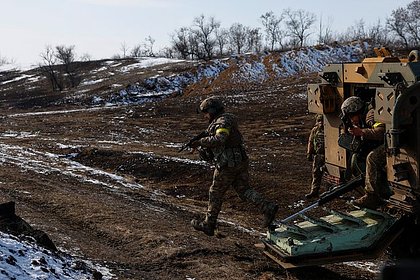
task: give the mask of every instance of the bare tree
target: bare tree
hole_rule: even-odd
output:
[[[414,46],[418,46],[420,43],[420,0],[415,0],[407,5],[407,16],[406,20],[407,28],[412,38]]]
[[[70,81],[71,87],[74,87],[78,85],[79,81],[74,66],[74,62],[76,57],[75,50],[74,52],[75,47],[74,45],[70,46],[66,46],[62,45],[60,46],[56,46],[56,51],[55,55],[59,63],[60,62],[64,67],[64,71],[67,75],[68,80]]]
[[[276,44],[277,43],[281,43],[281,37],[278,37],[282,34],[281,29],[281,23],[283,19],[281,16],[276,16],[272,11],[262,14],[260,18],[264,27],[264,29],[266,36],[266,40],[269,44],[271,52],[272,51],[273,51]]]
[[[130,56],[134,57],[138,57],[142,56],[142,48],[140,44],[136,45],[132,48],[132,49],[130,53]]]
[[[153,56],[151,57],[155,56],[153,50],[154,45],[155,41],[155,39],[153,39],[149,34],[149,36],[145,38],[146,43],[145,44],[145,45],[147,51],[146,55],[149,56]]]
[[[181,27],[180,29],[174,31],[176,32],[172,35],[172,48],[174,49],[175,53],[178,53],[181,58],[186,59],[190,56],[191,52],[191,49],[189,37],[190,29],[187,27]]]
[[[200,37],[199,31],[191,28],[189,30],[188,38],[188,42],[190,50],[190,57],[192,60],[195,59],[205,59],[205,51],[203,47],[201,46],[199,37]]]
[[[316,19],[316,16],[312,13],[303,10],[299,10],[293,11],[287,8],[284,12],[286,19],[286,25],[288,28],[289,33],[292,38],[292,42],[296,43],[301,47],[304,45],[305,41],[308,37],[310,35],[309,31]]]
[[[323,18],[321,14],[319,24],[319,28],[318,43],[321,44],[328,44],[332,43],[333,39],[333,33],[331,27],[331,19],[330,17],[325,25],[324,26]]]
[[[346,31],[338,36],[338,41],[343,42],[347,42],[357,40],[364,40],[368,38],[368,35],[365,27],[365,23],[363,19],[362,19],[355,21],[354,25],[350,27],[348,27]]]
[[[128,50],[129,50],[127,45],[126,42],[122,42],[124,43],[121,43],[120,49],[122,52],[122,58],[126,58],[127,56]]]
[[[394,10],[389,18],[387,18],[387,22],[386,24],[388,29],[392,32],[398,36],[403,43],[406,49],[409,45],[409,40],[408,35],[406,32],[407,27],[406,22],[406,10],[403,8],[399,8],[395,10]]]
[[[262,49],[262,35],[259,28],[248,28],[246,29],[247,35],[247,48],[248,50],[253,52],[260,53]]]
[[[366,31],[365,25],[365,21],[363,19],[359,19],[359,20],[355,22],[355,24],[352,29],[353,31],[353,40],[355,40],[364,39],[368,37]]]
[[[209,17],[208,19],[203,15],[199,15],[201,16],[195,18],[193,22],[194,27],[196,27],[196,37],[199,43],[199,47],[203,49],[204,59],[209,60],[213,58],[214,52],[214,48],[216,45],[216,41],[214,33],[216,29],[220,27],[220,22],[216,21],[214,17]]]
[[[81,55],[79,59],[81,60],[79,61],[85,61],[83,62],[90,61],[92,60],[92,57],[89,53],[85,53]]]
[[[39,64],[39,68],[42,74],[46,76],[48,80],[49,80],[53,90],[54,91],[58,90],[61,91],[63,90],[63,86],[61,82],[58,77],[58,71],[56,71],[56,65],[57,59],[54,50],[51,46],[46,46],[45,50],[40,55],[43,61]]]
[[[384,46],[384,45],[388,45],[389,41],[389,40],[385,27],[382,25],[380,20],[378,20],[377,23],[367,28],[367,37],[371,40],[373,44]]]
[[[162,49],[161,50],[159,55],[167,58],[173,58],[175,57],[174,50],[173,48],[165,47]]]
[[[0,55],[0,66],[7,64],[8,64],[8,60],[4,57],[1,56],[1,53]]]
[[[223,28],[217,28],[215,31],[215,35],[218,49],[218,53],[221,58],[223,56],[226,45],[229,43],[229,31]]]
[[[246,27],[239,23],[234,23],[229,29],[229,38],[230,44],[233,50],[238,54],[242,53],[243,50],[246,45],[247,41],[247,29]]]

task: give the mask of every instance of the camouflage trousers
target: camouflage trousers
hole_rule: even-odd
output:
[[[386,150],[384,145],[381,145],[369,153],[366,159],[366,166],[365,189],[366,193],[373,193],[383,198],[388,198],[390,194],[390,190],[387,182],[385,166],[386,168]]]
[[[325,159],[325,155],[321,154],[315,154],[314,157],[312,165],[312,176],[311,191],[316,191],[320,189],[321,184],[324,171]]]
[[[249,173],[248,169],[249,163],[247,160],[234,167],[227,167],[220,169],[215,168],[212,185],[209,190],[209,199],[208,208],[205,221],[210,224],[216,225],[217,218],[222,206],[224,196],[229,187],[233,187],[241,199],[251,203],[259,208],[262,213],[264,213],[274,204],[267,200],[259,193],[251,188],[249,184]]]

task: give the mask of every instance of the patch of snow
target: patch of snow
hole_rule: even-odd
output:
[[[304,200],[298,200],[300,201],[296,201],[292,204],[294,205],[290,205],[287,207],[294,209],[303,207],[303,206],[305,202]]]
[[[383,264],[381,263],[376,263],[368,261],[355,261],[351,262],[344,262],[344,264],[350,266],[358,268],[375,274],[379,274],[381,271]]]
[[[90,72],[93,73],[95,73],[93,74],[104,71],[108,69],[108,67],[104,67],[106,66],[99,68],[92,71]]]
[[[108,268],[94,264],[89,261],[82,260],[60,252],[51,252],[34,244],[27,241],[23,241],[14,236],[0,232],[0,272],[3,279],[56,279],[71,280],[75,279],[84,280],[93,279],[92,275],[94,271],[101,272],[103,280],[115,278]]]
[[[48,111],[24,113],[13,114],[6,116],[9,117],[24,117],[31,116],[48,115],[63,114],[67,114],[75,112],[79,112],[92,111],[101,110],[104,108],[87,108],[85,109],[76,109],[70,110],[52,111]]]
[[[11,164],[16,166],[23,170],[28,170],[37,173],[42,174],[59,173],[76,179],[80,181],[106,187],[110,189],[114,189],[127,188],[132,189],[145,188],[141,185],[127,181],[124,177],[97,169],[89,167],[57,154],[41,152],[36,150],[12,145],[0,144],[0,164]]]
[[[74,149],[84,147],[80,145],[75,146],[77,145],[70,145],[58,143],[55,144],[61,149],[67,149],[69,148]]]
[[[31,83],[37,82],[42,79],[44,78],[39,76],[33,76],[35,77],[31,77],[26,80]]]
[[[128,72],[133,70],[134,69],[138,69],[151,67],[169,63],[175,63],[185,61],[183,60],[172,59],[166,58],[155,58],[149,57],[141,58],[141,57],[136,59],[140,62],[137,63],[122,67],[121,66],[120,72]]]
[[[15,82],[35,76],[36,75],[32,75],[22,74],[22,75],[13,79],[2,82],[0,82],[0,85],[3,85]]]
[[[99,79],[97,80],[91,80],[85,81],[80,84],[83,86],[92,85],[103,82],[105,80],[103,79]]]
[[[27,132],[23,131],[19,132],[13,131],[7,131],[5,132],[0,134],[0,137],[5,138],[19,138],[17,139],[32,138],[38,136],[39,134],[38,132],[32,133],[34,132]]]

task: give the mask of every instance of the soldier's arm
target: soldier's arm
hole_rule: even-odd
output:
[[[385,131],[385,126],[383,123],[377,122],[375,121],[374,116],[374,110],[372,109],[370,110],[369,110],[366,116],[366,124],[367,124],[369,128],[366,128],[362,129],[362,135],[365,139],[370,140],[383,140]]]
[[[372,128],[366,128],[362,129],[362,135],[365,139],[372,140],[382,140],[384,139],[385,129],[385,125],[381,123],[375,123]]]
[[[216,128],[215,135],[211,135],[207,137],[205,137],[199,140],[199,142],[200,146],[210,148],[221,146],[225,143],[231,131],[230,127],[226,127],[220,126]]]

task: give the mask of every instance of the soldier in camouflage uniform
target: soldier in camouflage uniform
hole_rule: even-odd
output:
[[[218,214],[221,210],[224,195],[229,187],[232,186],[242,200],[250,202],[258,207],[264,215],[264,227],[268,227],[273,221],[278,210],[278,206],[274,203],[267,200],[259,193],[252,189],[249,184],[249,160],[245,150],[242,136],[238,129],[238,124],[236,118],[233,114],[225,113],[223,103],[215,97],[211,97],[204,100],[200,105],[200,110],[204,116],[210,123],[206,131],[208,136],[196,141],[191,144],[192,148],[201,150],[201,154],[211,155],[211,161],[215,164],[215,168],[212,185],[209,190],[209,199],[208,208],[205,219],[201,221],[196,219],[191,220],[192,226],[197,230],[202,231],[209,236],[213,236],[216,227]]]
[[[376,209],[383,203],[383,199],[389,198],[390,190],[387,184],[385,169],[386,165],[386,150],[383,143],[385,130],[385,125],[374,120],[374,109],[370,109],[364,117],[365,104],[361,98],[353,96],[345,100],[341,107],[342,113],[350,118],[352,127],[348,128],[348,132],[353,135],[362,139],[362,146],[360,151],[357,156],[361,156],[362,158],[366,158],[365,176],[365,190],[366,194],[360,198],[353,201],[354,205],[365,208]]]
[[[321,184],[322,178],[324,172],[325,158],[324,136],[323,115],[317,114],[315,118],[316,122],[314,127],[312,129],[309,137],[307,151],[307,159],[312,162],[312,180],[311,189],[309,193],[304,196],[308,199],[318,197]]]

